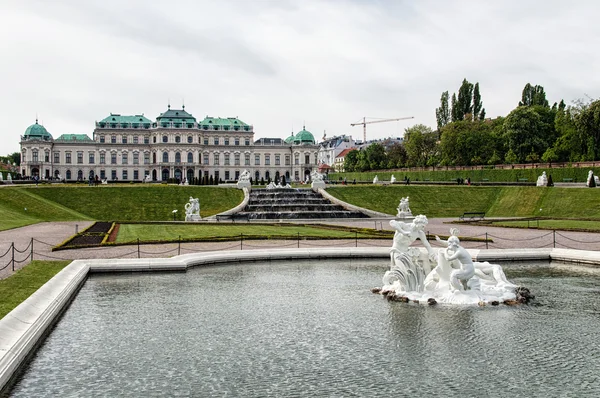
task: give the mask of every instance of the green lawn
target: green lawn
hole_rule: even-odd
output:
[[[491,225],[502,227],[525,228],[534,228],[558,230],[571,230],[575,231],[580,230],[587,231],[600,232],[600,221],[580,220],[564,220],[542,219],[540,220],[532,220],[528,221],[524,220],[508,221],[495,222]]]
[[[242,235],[247,238],[251,237],[265,239],[284,237],[295,239],[300,233],[300,238],[335,238],[348,239],[356,237],[363,238],[376,238],[384,236],[387,240],[392,237],[392,233],[365,229],[358,229],[320,225],[309,226],[290,224],[187,224],[180,225],[172,224],[157,225],[151,224],[121,224],[119,230],[116,243],[136,242],[139,237],[140,242],[159,241],[196,240],[208,240],[216,238],[232,238],[237,239]]]
[[[36,260],[9,277],[0,281],[0,319],[26,299],[67,265],[71,262],[69,261],[38,261]]]

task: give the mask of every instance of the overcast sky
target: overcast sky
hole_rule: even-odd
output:
[[[113,113],[142,114],[153,120],[170,105],[177,110],[183,104],[196,118],[236,116],[254,126],[255,137],[286,137],[304,126],[320,141],[325,130],[328,136],[348,134],[362,140],[362,127],[349,125],[363,118],[396,118],[414,116],[411,120],[367,125],[367,139],[403,135],[404,129],[420,122],[435,129],[435,113],[442,91],[457,92],[463,78],[479,85],[488,117],[504,116],[517,106],[525,83],[543,85],[550,103],[564,99],[566,103],[587,96],[600,98],[600,3],[596,0],[557,1],[553,0],[417,0],[273,0],[165,1],[159,2],[119,0],[0,0],[0,117],[0,156],[19,150],[20,135],[38,118],[55,138],[64,133],[85,133],[91,137],[95,122]]]

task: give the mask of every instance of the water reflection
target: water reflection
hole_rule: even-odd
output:
[[[18,397],[45,396],[349,396],[389,395],[502,396],[517,394],[532,396],[592,396],[600,394],[600,355],[596,344],[600,274],[548,263],[534,266],[504,265],[508,277],[532,289],[540,306],[453,308],[389,302],[369,290],[381,284],[381,276],[388,265],[386,261],[349,260],[312,262],[302,261],[238,264],[194,269],[184,274],[92,275],[11,393]]]

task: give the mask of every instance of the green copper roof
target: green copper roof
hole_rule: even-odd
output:
[[[200,128],[207,130],[215,129],[220,130],[230,130],[239,131],[237,130],[249,131],[250,126],[237,118],[233,117],[227,118],[222,118],[218,117],[216,118],[207,116],[200,122],[198,124]]]
[[[109,124],[112,123],[128,123],[126,124],[133,123],[153,123],[143,115],[128,115],[112,114],[112,112],[109,116],[101,120],[100,123],[105,123]]]
[[[292,144],[294,140],[294,137],[295,139],[293,132],[292,135],[291,135],[284,140],[284,142],[288,144]]]
[[[303,128],[304,129],[297,133],[293,140],[294,143],[297,144],[306,143],[310,143],[314,144],[315,140],[313,134]]]
[[[85,134],[62,134],[62,135],[58,137],[55,141],[67,141],[86,142],[93,142],[93,141],[90,137]]]
[[[25,132],[24,136],[24,140],[31,139],[52,140],[52,136],[42,125],[38,124],[37,118],[36,123],[28,127]]]
[[[166,121],[193,122],[196,122],[196,118],[186,111],[184,106],[182,110],[176,110],[170,109],[170,104],[167,111],[161,114],[156,118],[159,123],[161,120]]]

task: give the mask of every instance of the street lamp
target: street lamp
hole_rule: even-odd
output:
[[[172,211],[173,215],[173,221],[175,221],[176,215],[176,214],[178,210],[176,210],[176,209]]]

